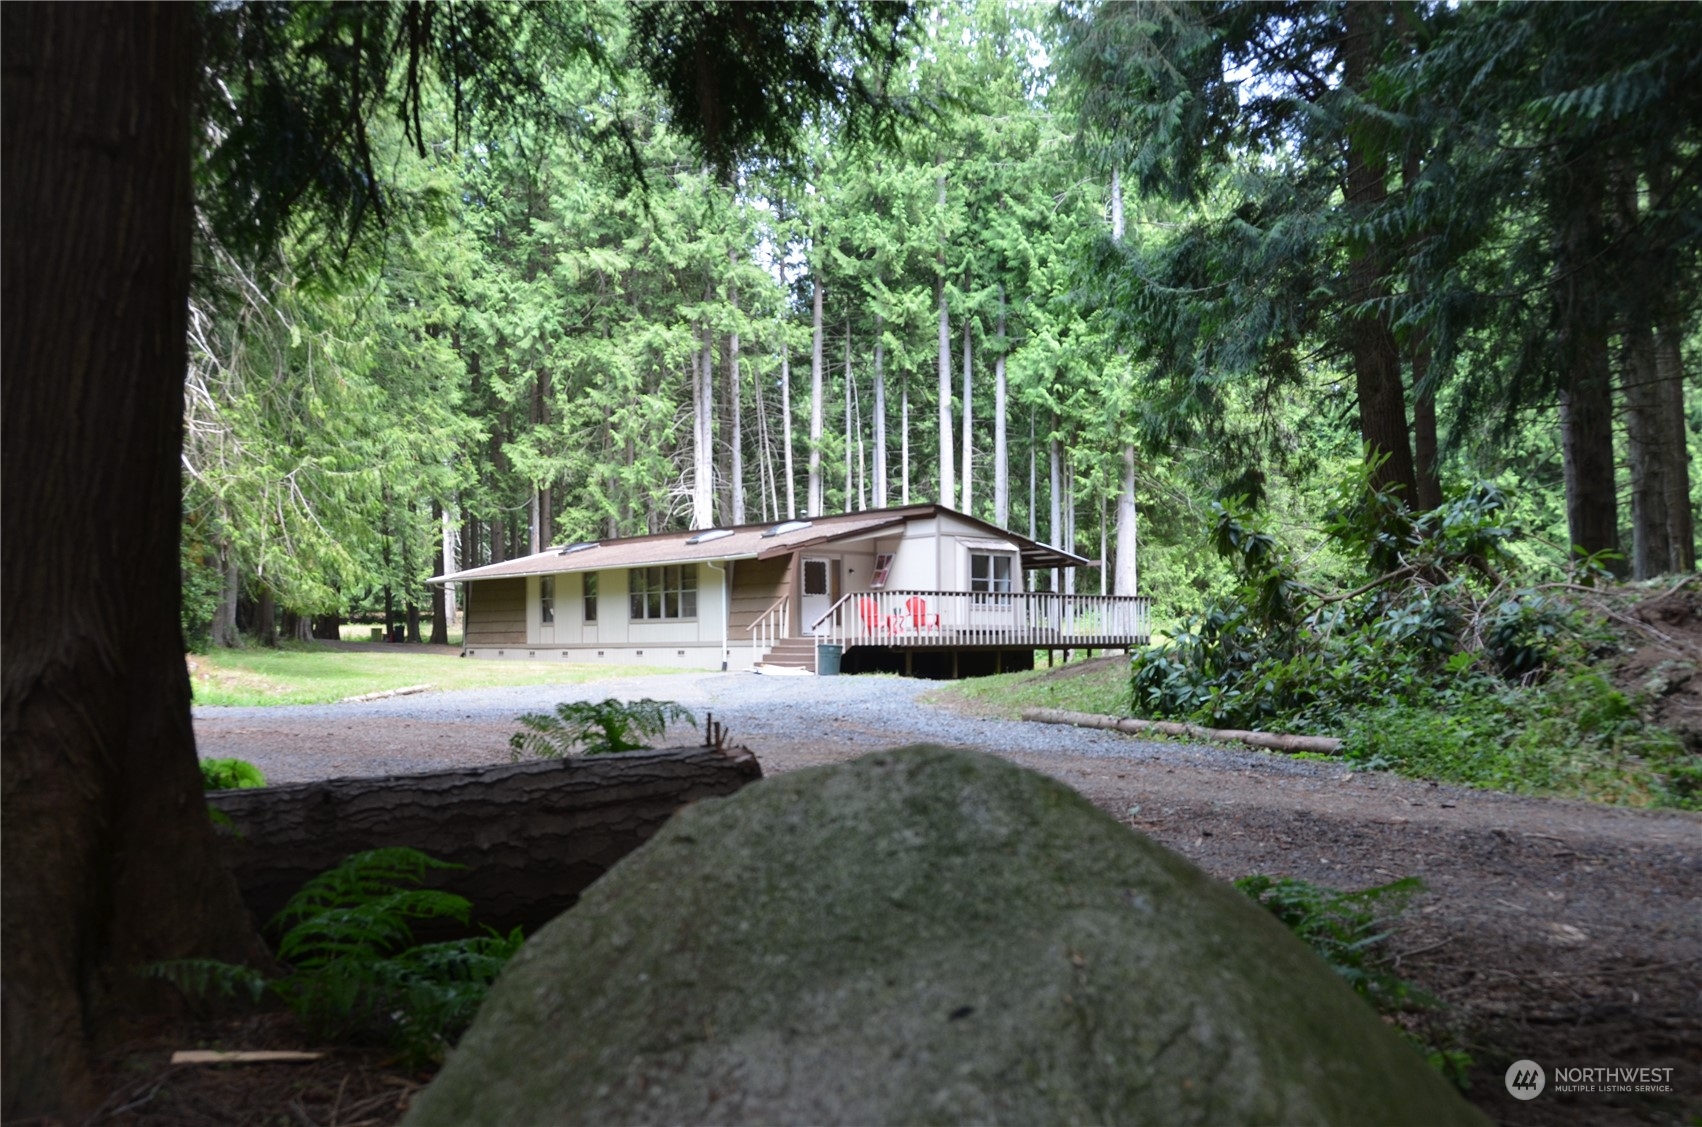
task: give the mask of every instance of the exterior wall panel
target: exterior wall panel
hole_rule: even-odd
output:
[[[527,642],[528,598],[528,583],[524,577],[470,582],[466,585],[469,604],[466,614],[464,647],[496,645],[524,646]]]

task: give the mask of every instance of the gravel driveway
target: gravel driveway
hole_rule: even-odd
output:
[[[1424,1021],[1473,1055],[1472,1100],[1501,1122],[1521,1124],[1684,1123],[1686,1108],[1702,1107],[1702,817],[1678,812],[1625,809],[1454,788],[1270,753],[1137,740],[1124,734],[965,716],[923,699],[939,684],[872,675],[829,678],[687,673],[612,679],[581,685],[432,693],[354,704],[194,710],[201,754],[240,757],[258,764],[272,782],[401,773],[508,760],[507,739],[520,712],[547,710],[561,700],[653,697],[683,703],[702,722],[709,712],[773,774],[926,740],[988,751],[1064,780],[1108,812],[1224,879],[1260,871],[1353,890],[1416,874],[1428,886],[1393,932],[1400,972],[1446,1005]],[[1521,1057],[1555,1065],[1674,1068],[1675,1092],[1655,1095],[1553,1094],[1525,1104],[1506,1095],[1501,1071]],[[668,743],[697,743],[701,732],[684,726],[670,730]]]

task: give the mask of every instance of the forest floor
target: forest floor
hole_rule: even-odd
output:
[[[934,733],[940,741],[979,748],[1059,778],[1122,821],[1225,880],[1258,872],[1352,890],[1417,875],[1426,886],[1394,928],[1389,945],[1397,972],[1443,1004],[1418,1020],[1431,1042],[1471,1053],[1469,1098],[1499,1122],[1523,1125],[1689,1123],[1702,1107],[1702,815],[1631,809],[1450,787],[1316,762],[965,716],[962,699],[949,707],[917,686],[892,680],[673,675],[585,687],[599,695],[650,695],[712,705],[772,774],[841,760]],[[155,1034],[113,1057],[114,1109],[152,1092],[152,1099],[98,1121],[118,1123],[390,1123],[423,1077],[403,1074],[374,1054],[343,1051],[316,1065],[161,1070],[166,1036],[194,1037],[219,1047],[306,1047],[286,1020],[276,1018]],[[514,705],[433,707],[430,694],[370,706],[196,710],[201,754],[234,755],[260,763],[275,780],[504,761]],[[1555,1092],[1558,1068],[1670,1068],[1670,1093]],[[1549,1070],[1549,1089],[1529,1103],[1511,1099],[1502,1081],[1508,1064],[1532,1059]],[[1058,679],[1083,675],[1073,665],[1050,674]]]

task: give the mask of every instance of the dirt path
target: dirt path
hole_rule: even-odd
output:
[[[1115,816],[1226,879],[1260,871],[1352,890],[1415,874],[1428,886],[1394,932],[1400,973],[1448,1004],[1430,1023],[1447,1026],[1475,1059],[1470,1097],[1495,1119],[1514,1124],[1685,1123],[1702,1108],[1702,818],[1690,814],[1627,810],[1442,787],[1374,773],[1294,773],[1256,756],[1239,768],[1051,751],[1011,752],[982,747],[1066,782]],[[453,756],[462,762],[504,761],[511,724],[471,716],[455,721],[366,716],[292,719],[288,710],[196,720],[203,755],[252,755],[269,744],[316,749],[325,775],[403,772]],[[754,749],[769,774],[845,759],[910,738],[860,718],[811,728],[807,739],[764,738]],[[1671,1068],[1672,1093],[1554,1092],[1558,1068]],[[1549,1069],[1549,1090],[1529,1103],[1513,1100],[1502,1083],[1507,1064],[1526,1057]]]

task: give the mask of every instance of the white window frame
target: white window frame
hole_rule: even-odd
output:
[[[695,564],[682,564],[629,569],[629,617],[632,622],[683,622],[697,620],[697,568]]]

